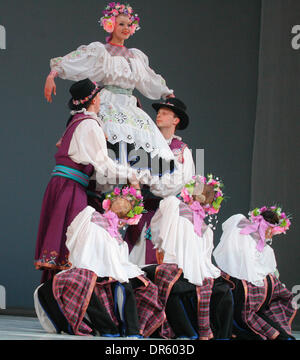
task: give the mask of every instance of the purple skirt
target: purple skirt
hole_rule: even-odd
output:
[[[86,189],[76,181],[62,177],[53,177],[48,184],[43,200],[38,231],[35,255],[35,265],[36,269],[51,270],[51,273],[70,268],[70,264],[68,260],[68,251],[65,245],[66,239],[66,232],[68,227],[76,216],[87,206],[87,198]]]

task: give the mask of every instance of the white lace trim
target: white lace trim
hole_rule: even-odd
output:
[[[95,112],[90,112],[85,109],[87,108],[83,108],[80,110],[76,111],[74,110],[70,111],[70,114],[73,116],[77,114],[83,113],[81,114],[83,114],[91,117],[96,120],[97,120],[97,121],[103,129],[103,127],[104,125],[102,121],[97,115]]]
[[[141,130],[133,128],[129,126],[119,125],[111,123],[110,122],[108,127],[105,122],[103,129],[108,138],[108,141],[113,144],[123,141],[130,144],[134,144],[135,150],[142,148],[148,153],[150,153],[151,157],[153,158],[158,155],[159,156],[166,160],[173,160],[174,156],[170,149],[168,148],[163,149],[159,148],[154,148],[153,143],[153,135],[149,132],[143,131],[141,134]]]

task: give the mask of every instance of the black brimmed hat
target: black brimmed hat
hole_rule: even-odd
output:
[[[180,121],[177,127],[178,130],[183,130],[187,128],[189,123],[189,117],[186,113],[186,109],[187,109],[186,105],[180,100],[177,98],[170,98],[165,101],[166,102],[157,103],[153,103],[152,106],[156,111],[157,112],[158,112],[160,108],[165,107],[163,108],[168,108],[174,112],[180,119]]]
[[[85,79],[75,83],[71,86],[69,91],[72,97],[69,102],[69,108],[73,108],[77,106],[83,105],[94,98],[101,89],[102,88],[98,87],[97,83],[93,82],[89,79]]]

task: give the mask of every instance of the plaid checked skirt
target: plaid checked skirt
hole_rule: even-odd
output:
[[[194,338],[198,338],[200,340],[207,340],[213,338],[213,333],[210,326],[210,300],[214,283],[214,279],[205,279],[202,286],[195,286],[191,284],[196,290],[196,297],[197,317],[196,322],[198,334],[196,334]],[[182,275],[182,269],[179,269],[176,264],[161,264],[156,267],[155,276],[155,283],[158,288],[158,294],[161,301],[164,306],[167,306],[167,303],[170,297],[171,292],[175,285]],[[175,333],[167,318],[162,325],[160,331],[160,335],[164,338],[168,339],[176,337]]]
[[[54,277],[52,289],[55,298],[61,311],[70,325],[75,335],[95,335],[95,330],[91,323],[85,317],[86,313],[90,316],[89,308],[91,301],[99,301],[110,321],[110,335],[115,336],[120,335],[116,329],[121,330],[120,317],[116,313],[116,308],[114,293],[114,288],[117,282],[112,279],[99,279],[95,273],[85,269],[72,269],[65,272],[59,273]],[[139,334],[144,337],[150,336],[157,328],[161,326],[165,319],[165,315],[164,308],[158,298],[158,288],[149,280],[142,275],[137,278],[133,279],[132,284],[136,284],[132,288],[135,299],[135,304],[138,317],[138,321],[137,326]],[[109,336],[108,332],[104,330],[100,335]],[[129,312],[134,312],[136,309],[129,309]],[[124,334],[127,335],[139,335],[137,334]]]
[[[244,333],[248,331],[253,334],[253,338],[267,340],[293,338],[291,334],[291,325],[296,313],[296,308],[293,303],[293,295],[274,275],[268,275],[264,280],[264,286],[258,287],[244,280],[240,280],[233,278],[226,274],[222,274],[233,284],[234,308],[234,315],[235,327],[234,331],[238,334],[237,337],[247,337]]]

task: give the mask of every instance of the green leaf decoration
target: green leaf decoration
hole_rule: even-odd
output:
[[[286,219],[283,219],[283,220],[280,225],[282,227],[283,227],[287,226],[287,222]]]
[[[259,208],[255,208],[253,211],[254,216],[256,216],[260,215]]]
[[[135,214],[140,215],[143,211],[143,207],[139,206],[135,206],[133,210]]]
[[[127,215],[127,217],[132,218],[136,215],[134,213],[131,209]]]

